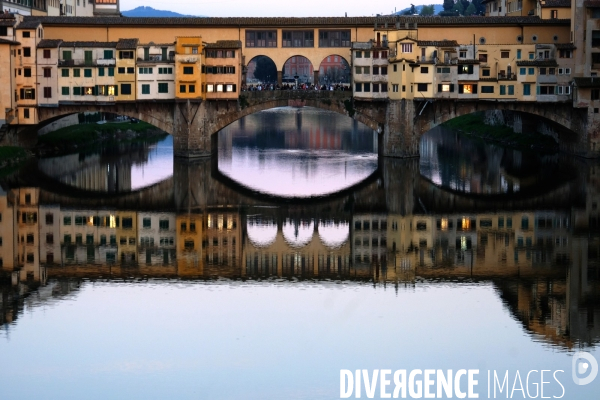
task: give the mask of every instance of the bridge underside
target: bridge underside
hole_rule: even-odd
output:
[[[553,136],[559,144],[562,151],[579,156],[592,158],[600,156],[599,128],[597,133],[588,125],[588,110],[573,108],[571,103],[539,102],[501,102],[497,101],[442,99],[429,100],[410,100],[390,101],[387,106],[383,145],[385,155],[399,157],[418,157],[420,137],[433,128],[454,118],[478,112],[486,112],[493,111],[501,114],[501,122],[513,127],[517,133],[532,133],[539,132]]]
[[[113,113],[143,120],[174,136],[174,154],[179,157],[197,157],[210,156],[214,151],[212,135],[238,119],[259,111],[286,106],[309,106],[331,111],[351,117],[383,135],[380,155],[395,157],[418,157],[421,136],[433,128],[453,118],[481,111],[494,111],[502,115],[502,121],[513,127],[517,133],[540,132],[553,136],[558,142],[562,151],[585,157],[600,157],[600,127],[597,132],[588,125],[588,109],[575,109],[570,103],[510,102],[447,99],[423,100],[362,101],[351,98],[351,92],[339,91],[259,91],[242,93],[238,100],[204,100],[101,103],[84,103],[62,104],[56,108],[39,108],[40,122],[63,115],[89,111],[100,111]]]

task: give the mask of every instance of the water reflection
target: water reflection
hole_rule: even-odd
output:
[[[348,118],[332,112],[324,112],[316,109],[287,107],[253,114],[236,122],[219,132],[219,171],[228,177],[246,187],[259,192],[284,197],[306,197],[327,195],[347,188],[367,178],[377,169],[377,136],[371,129]]]
[[[480,139],[467,137],[440,126],[427,133],[423,138],[420,145],[420,166],[421,174],[439,186],[466,193],[479,194],[512,194],[524,192],[532,192],[546,186],[550,186],[556,182],[558,166],[558,156],[541,156],[532,151],[524,151],[507,148],[493,143],[486,142]]]
[[[578,345],[594,345],[600,338],[599,277],[600,236],[591,231],[581,234],[587,210],[560,211],[542,210],[465,213],[398,214],[391,212],[366,212],[342,206],[344,200],[333,200],[324,205],[288,208],[253,206],[230,207],[217,204],[202,209],[166,212],[111,208],[74,208],[46,202],[45,191],[33,188],[3,190],[0,195],[1,231],[0,261],[2,268],[2,324],[14,323],[31,293],[38,299],[68,293],[81,285],[81,279],[128,278],[212,279],[218,277],[241,279],[297,278],[371,281],[377,285],[416,286],[428,281],[492,281],[502,300],[527,331],[548,343],[566,348]],[[375,183],[362,191],[371,194],[378,187]],[[355,207],[360,207],[360,193],[354,193]]]
[[[93,151],[43,158],[38,161],[38,169],[51,178],[68,186],[89,191],[110,192],[125,192],[149,186],[168,178],[173,175],[173,137],[169,135],[160,140],[146,141],[104,146]]]
[[[36,164],[0,181],[0,336],[3,355],[9,353],[5,376],[13,377],[16,364],[24,380],[31,379],[29,364],[43,365],[36,378],[66,385],[62,377],[77,369],[82,393],[89,391],[90,380],[98,380],[98,368],[81,362],[82,353],[102,360],[113,373],[101,381],[123,380],[122,386],[109,385],[118,397],[126,386],[155,395],[161,384],[149,384],[134,373],[107,365],[183,364],[183,368],[160,372],[170,382],[196,382],[187,376],[208,376],[203,383],[213,398],[292,398],[291,390],[311,398],[335,398],[339,387],[339,368],[394,365],[401,353],[405,368],[422,368],[424,364],[456,369],[455,359],[475,367],[488,360],[487,368],[540,368],[538,364],[564,370],[571,364],[570,351],[582,348],[597,353],[600,331],[600,167],[577,159],[560,159],[558,175],[569,178],[543,189],[512,196],[479,196],[441,187],[419,174],[420,160],[381,159],[373,178],[340,193],[316,199],[280,199],[248,191],[222,178],[215,160],[173,161],[171,177],[135,192],[87,194],[50,182]],[[273,374],[314,372],[321,377],[319,393],[307,392],[305,387],[273,386]],[[241,371],[258,380],[253,393],[232,393],[231,377]],[[392,334],[400,350],[373,344],[372,337]],[[41,385],[49,393],[65,390]],[[571,394],[574,385],[562,381]],[[235,365],[223,364],[223,360],[237,360]]]

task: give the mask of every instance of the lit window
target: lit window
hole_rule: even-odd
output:
[[[212,84],[208,84],[207,87],[207,92],[214,92],[214,85]]]
[[[462,229],[465,230],[469,230],[470,228],[470,223],[471,223],[470,219],[464,218],[462,220]]]
[[[463,93],[466,94],[472,94],[473,92],[473,85],[469,84],[465,84],[463,88]]]
[[[223,92],[223,85],[221,84],[217,84],[217,92]]]

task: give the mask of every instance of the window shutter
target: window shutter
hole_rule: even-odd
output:
[[[24,90],[22,87],[20,90],[20,99],[24,99]]]
[[[536,85],[536,94],[539,95],[540,93],[540,86],[538,85]]]
[[[479,85],[475,84],[473,86],[473,94],[477,94],[477,86]]]
[[[460,94],[464,93],[464,86],[463,84],[459,84],[458,87],[458,93]]]
[[[118,96],[119,94],[119,89],[118,85],[115,85],[114,88],[114,96]]]
[[[80,87],[80,95],[82,95],[82,97],[85,93],[84,87]]]
[[[438,84],[438,92],[442,92],[442,84]]]
[[[236,86],[236,84],[234,84],[233,87],[233,92],[236,92],[237,91]]]
[[[455,85],[454,84],[450,84],[450,92],[454,92],[454,87]]]
[[[474,70],[474,66],[473,65],[469,65],[469,74],[473,74]]]
[[[33,222],[36,223],[37,223],[37,213],[33,213]]]
[[[36,98],[35,93],[35,89],[31,89],[32,97],[32,99],[35,99]]]

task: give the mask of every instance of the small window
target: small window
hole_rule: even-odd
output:
[[[148,84],[141,84],[142,94],[149,95],[150,93],[150,85]]]
[[[510,56],[510,52],[508,51],[501,51],[501,58],[509,58]]]
[[[121,84],[121,94],[126,95],[131,95],[131,84]]]
[[[189,75],[193,74],[193,67],[183,67],[183,74]]]

